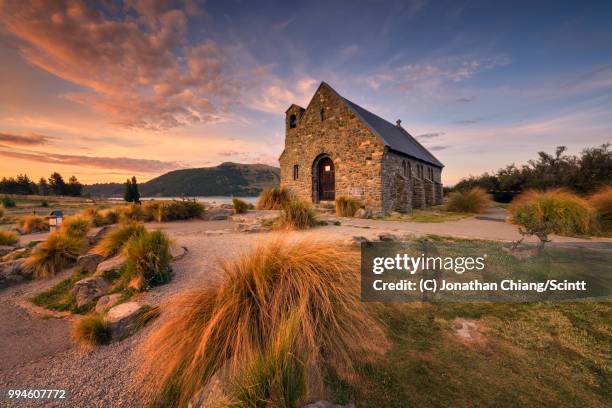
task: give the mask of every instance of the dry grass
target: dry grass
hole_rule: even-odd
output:
[[[302,230],[311,228],[317,225],[318,222],[314,208],[308,203],[297,199],[293,199],[284,204],[282,208],[282,212],[278,222],[278,227],[280,228],[294,230]]]
[[[147,201],[142,205],[142,209],[145,215],[145,218],[154,220],[158,222],[165,222],[179,220],[184,220],[196,218],[200,218],[205,211],[204,205],[193,200],[173,200],[169,201]]]
[[[324,372],[332,370],[345,379],[353,378],[353,358],[377,355],[385,350],[387,343],[379,322],[366,310],[359,296],[359,252],[338,243],[303,241],[273,240],[223,266],[224,278],[219,284],[174,297],[169,304],[168,320],[147,339],[142,351],[142,365],[138,378],[146,397],[157,405],[186,407],[193,396],[214,376],[220,377],[228,387],[228,392],[244,406],[292,406],[322,393]],[[249,378],[257,380],[254,385]]]
[[[289,189],[285,187],[274,187],[263,190],[259,197],[257,201],[256,208],[262,210],[278,210],[282,209],[282,206],[287,203],[293,199],[293,195]]]
[[[143,280],[145,287],[166,283],[170,281],[171,276],[170,259],[170,240],[162,231],[148,231],[144,230],[132,235],[125,245],[125,251],[127,258],[125,273],[125,278],[128,279],[138,278]]]
[[[75,342],[87,346],[93,346],[110,343],[111,337],[110,331],[103,317],[97,314],[90,314],[82,318],[75,323],[72,328],[72,337]]]
[[[240,214],[247,213],[249,209],[249,204],[244,201],[237,198],[233,198],[232,201],[233,207],[236,214]]]
[[[24,267],[32,271],[35,278],[42,278],[52,276],[63,269],[72,265],[81,254],[86,250],[87,246],[86,240],[81,237],[71,236],[57,231],[50,234],[46,240],[33,249],[32,253],[25,261]]]
[[[44,232],[49,230],[48,221],[44,217],[28,215],[22,217],[17,221],[17,225],[22,234],[28,234],[38,232]]]
[[[61,232],[71,237],[82,238],[86,236],[91,227],[91,218],[84,215],[77,215],[65,218],[60,228]]]
[[[342,217],[353,217],[357,211],[361,206],[361,202],[357,199],[352,197],[340,196],[335,201],[335,207],[336,215]]]
[[[94,207],[88,207],[80,214],[91,219],[92,226],[99,227],[115,224],[119,221],[119,212],[115,209],[111,209],[99,210]]]
[[[446,205],[446,210],[451,212],[468,213],[483,213],[487,208],[492,206],[492,200],[485,190],[479,187],[477,187],[467,190],[454,191],[448,194],[448,201]]]
[[[596,211],[600,227],[605,232],[612,232],[612,186],[608,186],[603,188],[594,194],[589,198],[589,202]]]
[[[19,243],[19,239],[16,233],[15,233],[11,231],[0,231],[0,245],[11,246],[17,245]]]
[[[5,212],[3,207],[1,205],[0,207],[0,221],[4,216]]]
[[[561,189],[542,191],[531,190],[523,193],[512,201],[508,207],[511,222],[522,227],[527,235],[537,235],[543,242],[547,240],[547,235],[552,233],[567,236],[582,235],[591,233],[597,229],[595,212],[589,202],[568,191]]]
[[[142,224],[135,222],[125,222],[108,232],[96,246],[93,251],[105,257],[110,257],[119,253],[125,244],[132,236],[143,233],[145,232],[145,228]]]

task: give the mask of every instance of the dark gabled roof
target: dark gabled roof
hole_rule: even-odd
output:
[[[354,103],[340,96],[360,119],[373,130],[372,131],[380,137],[387,147],[393,150],[413,157],[441,168],[445,166],[402,127],[393,124],[374,114]]]

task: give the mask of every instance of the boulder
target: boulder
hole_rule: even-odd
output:
[[[0,245],[0,257],[4,256],[16,250],[16,247],[12,246],[4,245]]]
[[[72,290],[72,294],[76,300],[77,307],[81,307],[105,294],[109,288],[109,283],[104,278],[97,276],[96,276],[83,279],[75,283],[75,285]]]
[[[260,223],[240,223],[236,225],[236,229],[238,232],[255,233],[260,232],[262,228]]]
[[[115,340],[120,340],[132,334],[139,328],[142,306],[140,303],[132,301],[120,304],[111,308],[106,315],[106,322],[110,330],[112,339]]]
[[[229,209],[233,210],[234,208],[233,204],[222,204],[218,207],[225,209]]]
[[[1,256],[2,260],[1,259],[2,262],[6,261],[13,260],[23,257],[25,252],[28,251],[28,248],[19,248],[3,256]]]
[[[203,216],[203,219],[211,221],[214,220],[225,220],[231,217],[234,213],[233,209],[218,207],[209,207]]]
[[[104,260],[104,256],[94,253],[88,253],[77,258],[77,266],[81,268],[84,271],[91,273],[95,272],[99,264]]]
[[[23,267],[25,260],[25,258],[18,259],[4,262],[0,263],[0,287],[3,287],[18,283],[31,278],[33,272]]]
[[[398,239],[395,235],[387,233],[385,233],[379,235],[379,240],[382,241],[398,241]]]
[[[91,246],[95,245],[104,238],[104,236],[113,228],[110,226],[105,226],[96,231],[92,230],[87,234],[87,238]]]
[[[170,253],[172,260],[178,260],[182,258],[187,254],[188,250],[185,246],[171,245],[170,249]]]
[[[105,272],[122,269],[128,259],[122,255],[118,255],[103,262],[99,263],[96,269],[95,276],[102,276]]]
[[[105,295],[99,298],[96,304],[95,312],[99,313],[103,313],[109,309],[117,303],[121,297],[122,294],[116,293],[114,294]]]
[[[361,218],[363,219],[370,218],[372,215],[371,211],[363,208],[361,208],[357,210],[354,215],[354,218]]]

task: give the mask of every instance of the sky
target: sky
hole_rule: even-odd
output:
[[[89,2],[83,1],[0,1],[0,178],[25,173],[35,180],[56,171],[86,183],[122,181],[135,174],[141,182],[175,169],[213,166],[226,161],[276,165],[284,143],[284,112],[293,102],[305,107],[321,81],[327,82],[343,96],[394,123],[397,119],[444,163],[443,182],[450,185],[469,175],[493,170],[511,163],[523,164],[539,151],[550,151],[565,144],[571,154],[612,141],[612,2],[378,1],[176,1],[142,0]]]

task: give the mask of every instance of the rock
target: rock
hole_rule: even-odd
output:
[[[229,209],[233,210],[234,209],[233,204],[222,204],[218,207],[225,209]]]
[[[360,236],[353,236],[348,242],[349,245],[352,245],[361,246],[362,241],[363,242],[369,242],[369,241],[366,237]]]
[[[102,276],[106,272],[123,268],[127,260],[126,256],[119,255],[100,263],[97,267],[94,276]]]
[[[110,330],[113,341],[120,340],[132,334],[139,328],[142,306],[140,303],[132,301],[120,304],[111,308],[106,315],[106,322]]]
[[[18,259],[0,263],[0,287],[4,287],[30,279],[32,275],[32,272],[23,267],[25,262],[25,258]]]
[[[91,246],[95,245],[104,238],[104,236],[113,228],[110,226],[105,226],[101,228],[96,232],[90,231],[87,235],[88,241]]]
[[[203,220],[225,220],[229,218],[234,214],[233,209],[218,207],[209,207],[203,216]]]
[[[91,273],[95,272],[99,264],[104,260],[103,256],[95,253],[88,253],[77,258],[77,265],[84,271]]]
[[[371,211],[363,208],[361,208],[357,210],[354,215],[354,218],[361,218],[363,219],[370,218],[372,214]]]
[[[95,312],[99,313],[103,313],[109,309],[117,303],[121,297],[121,294],[115,293],[116,294],[105,295],[99,298],[96,304]]]
[[[77,307],[81,307],[105,294],[109,288],[109,284],[103,277],[95,276],[83,279],[75,283],[75,285],[72,290],[72,294],[76,300]]]
[[[182,258],[186,255],[188,251],[187,247],[183,246],[171,245],[170,249],[170,253],[172,260],[178,260]]]
[[[240,223],[236,225],[236,230],[239,232],[252,233],[256,233],[261,231],[261,224],[257,223]]]
[[[322,400],[303,406],[302,408],[355,408],[355,406],[352,402],[346,405],[338,405],[328,401]]]
[[[386,233],[384,234],[380,234],[379,236],[379,240],[382,241],[398,241],[398,239],[395,235]]]
[[[4,245],[0,245],[0,257],[4,256],[16,250],[17,248],[13,246]]]

